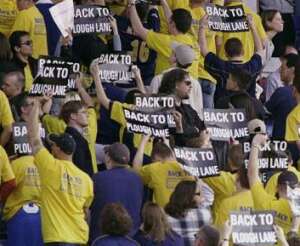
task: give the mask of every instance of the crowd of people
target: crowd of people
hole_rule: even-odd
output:
[[[244,245],[234,243],[231,235],[233,227],[229,220],[231,212],[275,211],[274,230],[278,245],[300,246],[300,219],[296,202],[290,196],[291,191],[298,188],[300,177],[300,61],[297,48],[296,31],[299,26],[294,15],[295,0],[260,0],[258,12],[254,11],[242,0],[74,0],[74,6],[107,6],[110,10],[111,34],[91,33],[73,36],[72,30],[64,30],[69,34],[63,36],[51,14],[52,7],[66,0],[0,0],[0,194],[3,244],[9,246],[37,246],[41,245],[64,246],[88,245],[95,246],[211,246]],[[165,95],[174,97],[175,105],[171,113],[175,123],[168,137],[156,137],[132,132],[128,129],[124,109],[135,110],[135,95]],[[40,75],[39,57],[60,57],[80,64],[80,73],[71,76],[75,83],[75,90],[68,90],[63,98],[54,96],[50,89],[38,97],[30,91]],[[204,119],[204,112],[208,109],[244,109],[251,145],[247,156],[244,147],[245,139],[231,138],[227,141],[214,141]],[[175,147],[213,150],[220,172],[218,176],[199,178],[187,170],[174,153]],[[242,6],[248,27],[247,31],[223,32],[210,30],[206,4],[234,7]],[[100,78],[99,57],[104,54],[130,54],[133,64],[131,68],[133,80],[127,84],[104,81]],[[264,179],[258,163],[269,140],[288,143],[285,151],[270,151],[273,158],[282,157],[287,158],[288,166],[283,170],[276,170]],[[15,141],[17,136],[26,136],[22,143],[29,151],[17,151]]]

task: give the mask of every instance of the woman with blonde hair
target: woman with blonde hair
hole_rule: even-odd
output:
[[[184,241],[177,233],[173,231],[168,223],[166,216],[162,208],[155,203],[151,202],[147,202],[144,206],[142,212],[143,223],[140,229],[134,237],[135,240],[144,246],[184,246]]]

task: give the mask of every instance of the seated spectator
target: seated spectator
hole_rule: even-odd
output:
[[[182,181],[178,183],[174,191],[171,196],[169,201],[165,207],[165,210],[168,216],[167,217],[168,220],[172,229],[176,232],[183,237],[185,246],[190,246],[194,245],[195,240],[195,236],[194,236],[202,225],[211,223],[211,217],[210,210],[206,208],[202,208],[201,206],[202,195],[196,181]]]
[[[295,67],[299,58],[299,56],[295,54],[288,54],[281,59],[282,63],[280,73],[281,81],[284,83],[282,87],[277,88],[265,105],[268,111],[272,114],[271,117],[273,121],[273,125],[272,138],[284,140],[285,126],[286,119],[288,115],[297,104],[295,99],[293,96],[293,89],[292,85],[295,75]]]
[[[142,207],[143,193],[143,186],[141,178],[129,168],[129,149],[123,144],[115,143],[104,148],[105,156],[105,163],[107,170],[96,174],[93,176],[95,198],[91,208],[90,240],[94,240],[99,234],[98,226],[98,221],[102,222],[99,216],[106,204],[118,202],[125,208],[132,218],[132,227],[129,231],[131,236],[136,233],[141,223],[140,212]]]
[[[180,236],[175,232],[173,231],[168,222],[165,214],[162,208],[156,204],[152,202],[147,202],[144,206],[142,212],[143,223],[141,228],[133,238],[143,246],[154,246],[158,245],[163,246],[184,246],[184,242],[181,236]]]
[[[17,6],[19,11],[16,17],[16,19],[11,31],[11,33],[18,31],[28,32],[28,34],[32,42],[32,55],[36,60],[42,55],[48,55],[47,35],[46,26],[42,14],[40,13],[33,0],[17,0]]]
[[[181,167],[181,164],[177,162],[176,158],[172,150],[169,146],[164,143],[158,142],[153,146],[152,155],[152,159],[153,163],[146,165],[142,166],[143,162],[142,163],[143,158],[142,158],[145,146],[149,140],[149,136],[143,136],[143,137],[133,162],[133,168],[138,172],[142,179],[145,185],[152,189],[154,194],[154,199],[159,206],[164,207],[168,202],[172,193],[179,182],[186,179],[191,180],[195,178],[191,176]]]
[[[140,246],[137,242],[127,236],[127,235],[131,229],[132,225],[132,220],[130,216],[126,210],[121,204],[116,203],[106,204],[101,213],[100,224],[101,234],[105,234],[99,237],[94,240],[91,246],[115,246],[119,245],[126,246]]]

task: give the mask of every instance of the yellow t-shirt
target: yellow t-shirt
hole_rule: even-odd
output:
[[[9,103],[9,102],[5,94],[1,89],[0,91],[0,126],[2,127],[11,125],[14,121],[13,117]]]
[[[7,154],[3,147],[0,144],[0,172],[1,176],[0,183],[2,183],[15,179],[15,176],[12,170],[11,165],[8,158]]]
[[[0,3],[0,32],[4,34],[7,37],[9,37],[11,30],[16,18],[18,11],[17,7],[16,2],[15,0],[1,0]]]
[[[85,219],[84,209],[89,207],[93,199],[93,183],[89,176],[78,168],[70,161],[56,159],[50,154],[46,148],[41,148],[35,155],[35,163],[38,169],[41,179],[41,209],[42,227],[43,239],[45,243],[54,242],[59,242],[83,244],[87,243],[88,239],[89,229],[88,225]]]
[[[97,167],[96,154],[95,146],[97,134],[97,119],[96,112],[94,108],[88,108],[87,113],[88,111],[88,127],[85,128],[83,134],[84,137],[88,143],[91,155],[94,174],[98,171]],[[65,132],[65,128],[67,127],[66,123],[61,119],[58,118],[58,117],[47,114],[43,116],[42,121],[43,125],[48,133],[61,134]]]
[[[130,108],[130,104],[122,103],[117,101],[113,101],[112,103],[110,115],[111,119],[117,122],[121,126],[119,132],[119,138],[121,143],[124,143],[124,135],[126,128],[126,120],[124,115],[123,108]],[[138,148],[142,140],[143,135],[141,134],[135,134],[134,132],[133,137],[133,142],[134,148]],[[146,144],[144,154],[148,156],[151,156],[152,149],[153,145],[153,141],[150,141]]]
[[[38,9],[34,6],[30,7],[30,8],[20,11],[17,16],[11,32],[18,31],[28,31],[33,42],[33,52],[32,57],[37,58],[42,55],[48,55],[47,37],[46,28],[43,16],[41,14]]]
[[[281,173],[282,172],[277,172],[279,173],[274,174],[268,181],[265,187],[266,192],[271,195],[275,197],[275,196],[277,192],[277,184],[278,178]],[[300,173],[295,167],[291,166],[289,166],[288,169],[288,171],[290,171],[297,175],[299,181],[300,179]]]
[[[289,114],[286,121],[286,127],[285,136],[285,140],[289,142],[292,142],[300,140],[298,130],[298,124],[300,127],[300,104],[298,104]]]
[[[155,74],[159,74],[173,66],[170,62],[170,58],[173,52],[171,46],[173,42],[184,44],[190,46],[194,49],[195,55],[195,59],[191,65],[188,70],[190,74],[193,78],[198,79],[199,59],[200,53],[199,46],[196,39],[190,34],[186,34],[172,35],[159,33],[152,31],[148,31],[147,35],[146,40],[148,47],[156,51],[157,55],[156,63]]]
[[[250,30],[246,32],[228,32],[220,34],[223,37],[222,46],[220,50],[219,56],[221,59],[228,60],[228,59],[225,54],[224,46],[227,40],[231,38],[236,38],[240,39],[243,45],[244,52],[243,61],[244,62],[246,62],[250,60],[253,55],[255,50],[254,47],[254,43],[253,36]],[[246,15],[251,14],[261,40],[266,40],[267,37],[264,28],[263,28],[260,16],[253,12],[253,10],[244,4],[240,3],[231,3],[226,6],[233,6],[240,5],[242,4]]]
[[[205,178],[203,180],[214,192],[214,201],[212,207],[212,212],[214,220],[215,222],[217,211],[218,213],[222,200],[231,196],[236,192],[236,184],[235,186],[236,179],[236,175],[229,172],[220,171],[220,176]]]
[[[24,73],[25,81],[24,90],[27,92],[29,92],[32,86],[33,82],[33,78],[31,70],[29,64],[26,64],[25,68],[24,66]]]
[[[167,162],[157,162],[149,164],[144,166],[139,169],[139,173],[145,185],[152,189],[153,189],[155,202],[160,206],[163,207],[169,202],[170,197],[176,186],[179,182],[185,179],[192,179],[193,177],[183,170],[181,166],[178,162],[174,161],[169,161]]]
[[[11,163],[13,171],[16,177],[16,183],[17,187],[13,191],[8,197],[5,204],[3,212],[4,217],[5,221],[11,219],[18,211],[22,206],[29,202],[33,202],[39,205],[40,201],[40,179],[38,171],[34,164],[34,160],[33,156],[24,156],[15,160]]]
[[[288,202],[286,199],[280,199],[278,200],[274,198],[274,196],[268,194],[265,190],[260,180],[258,182],[254,184],[251,188],[252,198],[253,196],[254,206],[255,210],[273,210],[276,212],[275,219],[275,223],[281,227],[283,228],[285,234],[287,234],[289,231],[292,224],[292,219],[293,215]]]
[[[233,211],[249,211],[254,209],[254,205],[251,192],[250,190],[246,191],[245,191],[237,193],[232,196],[225,199],[220,203],[220,206],[217,212],[216,211],[216,216],[215,225],[221,228],[223,227],[225,223],[229,218],[230,212]]]

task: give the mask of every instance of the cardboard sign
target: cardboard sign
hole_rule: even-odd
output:
[[[208,26],[210,30],[222,32],[242,32],[249,31],[249,27],[248,22],[245,15],[245,12],[242,5],[223,7],[225,6],[213,5],[210,4],[206,6],[206,12],[209,17],[208,20]]]
[[[103,54],[98,58],[98,62],[100,70],[100,79],[104,82],[108,82],[127,83],[131,81],[132,81],[133,76],[131,70],[132,60],[130,55],[122,54]]]
[[[257,211],[253,212],[230,212],[230,222],[232,226],[232,240],[234,244],[246,246],[252,246],[256,245],[265,246],[274,245],[277,241],[275,232],[273,227],[274,223],[274,217],[275,213],[272,211]]]
[[[258,161],[258,166],[261,172],[278,171],[286,170],[288,167],[288,158],[284,152],[285,152],[288,146],[286,141],[274,140],[268,140],[265,145],[261,148],[260,149],[260,155]],[[243,150],[246,156],[245,164],[247,167],[249,160],[249,155],[251,150],[251,146],[250,142],[244,142],[243,145]],[[272,157],[272,152],[277,152],[276,157]]]
[[[148,134],[155,137],[169,137],[170,133],[169,128],[175,127],[174,117],[168,112],[162,111],[150,112],[146,112],[135,110],[127,109],[123,109],[124,114],[127,124],[127,128],[130,132],[143,134],[147,135]]]
[[[245,114],[245,110],[241,109],[204,109],[203,119],[206,126],[211,135],[211,140],[225,141],[229,141],[230,138],[238,139],[250,136],[247,126],[247,122]]]
[[[135,96],[135,103],[136,109],[143,110],[143,111],[147,110],[151,111],[156,110],[173,110],[175,107],[175,99],[173,96],[155,95],[145,95],[139,94]]]
[[[184,169],[192,175],[194,176],[201,177],[199,178],[205,177],[216,176],[220,174],[219,166],[218,166],[215,154],[214,153],[213,149],[209,149],[187,148],[183,148],[175,147],[174,150],[175,155],[178,161],[182,164]]]
[[[31,95],[41,96],[42,95],[50,90],[53,92],[53,96],[58,97],[64,97],[67,90],[70,89],[75,89],[75,74],[80,72],[80,64],[75,62],[69,61],[62,58],[57,57],[53,57],[41,56],[38,61],[38,73],[37,77],[34,82],[30,91]]]
[[[73,34],[75,35],[95,33],[102,34],[107,34],[111,33],[112,30],[110,22],[108,17],[110,14],[109,8],[105,7],[95,6],[89,5],[76,5],[74,11],[74,21]]]
[[[27,123],[25,122],[16,122],[18,123],[13,123],[13,130],[12,134],[13,138],[13,144],[14,154],[32,154],[32,150],[30,145],[28,141],[28,136]],[[41,124],[39,130],[41,138],[45,138],[46,132],[45,134],[45,129],[41,127]]]

